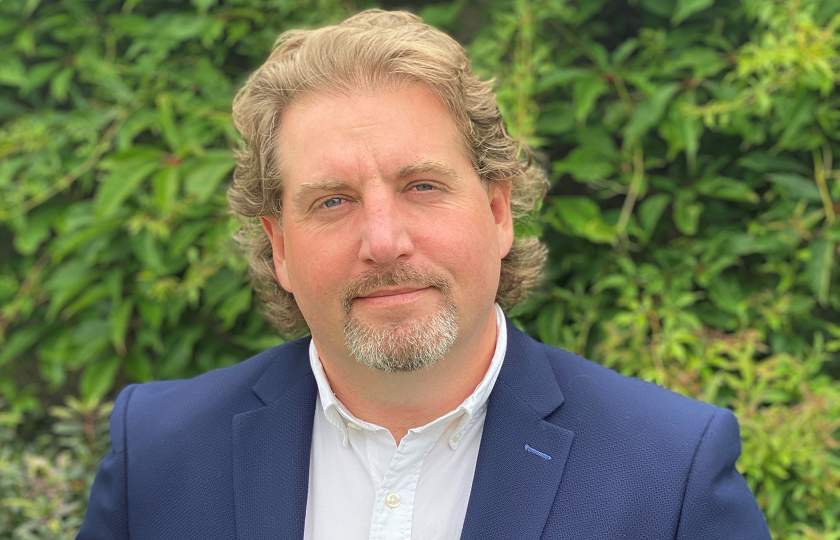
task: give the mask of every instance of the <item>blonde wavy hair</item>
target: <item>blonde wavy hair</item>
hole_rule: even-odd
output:
[[[292,30],[280,35],[267,61],[252,74],[236,96],[233,105],[233,122],[245,140],[245,146],[236,153],[237,164],[227,196],[231,210],[241,220],[242,228],[234,237],[247,251],[252,284],[266,306],[265,318],[283,334],[290,336],[304,333],[309,329],[293,295],[278,285],[273,264],[271,244],[257,217],[269,215],[281,218],[283,182],[279,172],[276,138],[283,113],[292,103],[320,92],[354,93],[396,83],[417,83],[425,85],[447,108],[458,126],[467,155],[482,182],[511,182],[511,208],[514,219],[525,217],[532,212],[545,193],[547,185],[544,173],[533,164],[530,150],[507,134],[492,89],[492,82],[481,81],[472,72],[466,52],[454,39],[424,23],[422,19],[410,13],[367,10],[336,25],[313,30]],[[547,249],[535,238],[516,238],[509,253],[502,261],[496,301],[506,309],[522,300],[539,283]]]

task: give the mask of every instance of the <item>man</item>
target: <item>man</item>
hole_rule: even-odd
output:
[[[455,42],[410,14],[368,11],[331,28],[282,34],[270,58],[250,79],[234,103],[234,121],[246,140],[228,197],[234,212],[247,219],[243,240],[250,244],[252,273],[270,319],[284,333],[309,330],[312,336],[274,348],[238,365],[191,379],[129,386],[117,399],[112,419],[113,450],[101,464],[79,539],[492,539],[767,539],[770,534],[752,495],[734,465],[741,448],[733,414],[680,396],[648,383],[624,377],[571,354],[530,340],[506,319],[499,305],[515,304],[534,283],[545,255],[537,241],[514,240],[512,219],[529,211],[544,192],[544,176],[519,158],[518,145],[506,135],[490,86],[472,75],[465,52]]]

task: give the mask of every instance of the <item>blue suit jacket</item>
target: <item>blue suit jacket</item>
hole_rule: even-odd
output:
[[[490,399],[462,536],[462,540],[613,539],[769,540],[767,525],[745,481],[733,466],[740,452],[739,426],[731,412],[685,398],[655,385],[618,374],[565,351],[542,345],[520,332],[508,321],[508,346],[505,360]],[[111,419],[112,452],[104,459],[97,474],[79,540],[302,539],[305,520],[312,430],[317,390],[308,359],[308,338],[274,348],[238,365],[182,381],[167,381],[127,387],[118,397]],[[526,445],[551,458],[526,451]]]

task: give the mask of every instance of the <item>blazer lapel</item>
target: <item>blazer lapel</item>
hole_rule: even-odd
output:
[[[233,464],[235,508],[238,540],[262,540],[268,538],[287,540],[299,540],[303,539],[308,489],[311,442],[317,386],[308,361],[308,339],[291,343],[283,356],[276,358],[252,389],[263,402],[263,407],[237,415],[233,419]]]
[[[479,540],[498,539],[536,540],[540,537],[557,493],[574,434],[543,419],[562,405],[564,399],[547,359],[538,344],[519,331],[507,320],[508,342],[505,360],[490,398],[469,502],[462,533],[461,540]]]

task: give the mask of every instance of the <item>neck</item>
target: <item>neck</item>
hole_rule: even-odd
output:
[[[383,372],[371,370],[346,354],[336,355],[321,347],[319,341],[313,336],[314,342],[332,390],[345,407],[357,418],[388,429],[398,444],[409,429],[425,425],[455,409],[475,390],[488,370],[495,350],[497,334],[495,310],[491,310],[490,317],[472,336],[461,336],[446,355],[429,368],[408,372]]]

